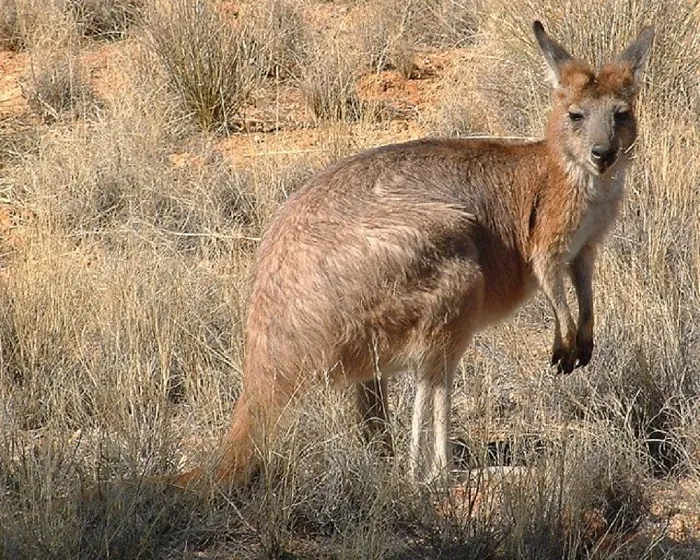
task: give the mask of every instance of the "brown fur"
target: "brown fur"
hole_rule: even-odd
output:
[[[387,420],[386,376],[410,369],[416,373],[418,382],[412,444],[412,466],[418,470],[426,429],[432,425],[435,435],[431,473],[438,473],[450,465],[446,448],[451,377],[475,330],[507,316],[538,287],[544,291],[555,312],[556,322],[553,363],[566,373],[589,361],[593,347],[592,270],[596,247],[618,212],[625,166],[637,133],[633,114],[613,123],[613,113],[631,108],[638,85],[633,80],[642,66],[651,38],[649,31],[616,62],[605,66],[597,75],[588,65],[570,58],[536,23],[535,33],[554,74],[556,93],[545,140],[524,144],[464,139],[427,139],[377,148],[345,160],[317,174],[284,205],[266,233],[257,254],[247,326],[247,346],[243,374],[243,391],[214,467],[215,478],[239,484],[251,474],[257,447],[264,445],[285,405],[318,379],[359,383],[358,403],[369,437],[379,434]],[[566,301],[563,278],[570,273],[579,299],[578,325],[574,323]],[[591,157],[591,148],[603,142],[608,142],[616,161],[603,165]],[[194,471],[181,476],[180,485],[199,478],[203,471]],[[570,111],[586,112],[581,123],[573,122]],[[386,450],[392,449],[390,438],[385,437]]]

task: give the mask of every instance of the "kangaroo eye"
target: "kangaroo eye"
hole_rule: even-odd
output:
[[[582,112],[576,111],[569,111],[568,113],[569,119],[573,122],[578,122],[583,120],[584,116]]]
[[[619,123],[623,123],[627,121],[629,119],[630,115],[630,111],[628,110],[618,110],[620,111],[615,111],[614,116],[614,118],[615,122]]]

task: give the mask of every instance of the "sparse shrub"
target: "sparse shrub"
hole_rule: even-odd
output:
[[[65,117],[73,118],[85,114],[95,106],[95,98],[91,87],[83,72],[80,59],[69,50],[60,49],[56,51],[43,50],[32,53],[30,68],[27,75],[22,84],[23,93],[30,107],[46,122],[53,122]]]
[[[353,121],[358,119],[361,114],[361,105],[357,92],[357,82],[356,69],[352,67],[351,62],[340,45],[326,45],[320,40],[315,45],[306,64],[301,78],[300,87],[307,105],[314,117],[319,120],[330,120]]]
[[[6,47],[17,50],[29,49],[39,42],[48,38],[55,41],[57,34],[64,31],[59,28],[67,26],[83,36],[110,39],[123,38],[128,27],[138,19],[143,8],[143,0],[0,0],[0,43]]]
[[[80,33],[84,36],[113,40],[123,38],[131,25],[138,20],[144,4],[143,0],[67,0],[68,8],[73,11]]]
[[[391,51],[391,57],[392,65],[404,78],[408,79],[413,77],[415,73],[416,67],[414,59],[416,49],[413,43],[402,36],[395,39]]]
[[[234,25],[223,18],[214,6],[207,0],[176,0],[169,2],[157,1],[149,12],[146,25],[147,44],[153,52],[170,88],[178,96],[186,113],[192,116],[199,126],[205,130],[235,128],[236,118],[245,104],[251,91],[259,78],[255,64],[254,41],[250,40],[249,29],[244,25]]]
[[[249,17],[252,21],[251,40],[257,44],[257,51],[254,55],[255,62],[259,67],[259,72],[265,76],[286,79],[297,77],[308,47],[309,38],[307,29],[298,0],[266,0],[256,4]]]
[[[360,39],[358,47],[360,63],[367,66],[371,71],[378,72],[387,69],[395,69],[407,78],[412,77],[415,69],[414,57],[416,49],[415,37],[406,31],[405,23],[399,3],[385,2],[379,2],[369,6],[367,16],[359,21],[354,32]]]
[[[395,31],[394,26],[395,14],[382,9],[378,6],[373,5],[368,8],[369,12],[367,18],[363,18],[356,26],[354,31],[359,39],[359,56],[361,64],[366,64],[370,71],[379,72],[389,67],[391,59],[391,48],[390,44]]]
[[[391,7],[380,3],[368,5],[368,15],[359,21],[354,30],[354,35],[359,36],[358,53],[361,64],[367,66],[370,71],[378,72],[388,69],[404,68],[404,76],[406,67],[410,76],[414,44],[404,35],[401,23],[401,14]]]
[[[18,50],[24,46],[21,32],[19,26],[16,0],[0,0],[0,47]]]
[[[72,32],[73,23],[64,12],[62,0],[0,0],[0,47],[16,50],[23,50],[32,48],[43,40],[50,38],[54,41],[60,36]]]
[[[432,0],[379,0],[370,4],[367,9],[367,15],[359,21],[354,34],[360,37],[360,56],[363,63],[368,65],[371,70],[378,71],[389,68],[394,68],[407,78],[412,77],[415,71],[414,54],[420,48],[447,47],[451,48],[465,46],[473,41],[476,30],[476,15],[472,0],[441,0],[436,2]]]
[[[417,44],[433,47],[450,48],[467,46],[473,42],[477,28],[477,2],[473,0],[403,0],[403,11],[404,31],[408,36],[413,37]]]

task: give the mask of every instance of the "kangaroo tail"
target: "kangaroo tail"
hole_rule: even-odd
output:
[[[258,450],[264,443],[265,433],[270,423],[266,420],[270,411],[261,403],[244,392],[239,399],[235,407],[230,427],[223,439],[212,463],[189,470],[174,477],[172,484],[177,487],[184,488],[191,488],[200,484],[204,480],[211,479],[217,484],[226,484],[232,486],[241,486],[246,484],[259,465]]]

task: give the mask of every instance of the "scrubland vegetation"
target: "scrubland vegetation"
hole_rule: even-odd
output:
[[[700,55],[700,6],[691,0],[649,0],[565,3],[522,0],[420,0],[209,2],[202,0],[0,0],[0,32],[4,69],[16,64],[18,96],[0,100],[0,228],[0,558],[314,558],[579,559],[696,558],[700,552]],[[323,388],[301,401],[265,457],[262,475],[247,488],[201,496],[168,488],[156,480],[204,460],[215,450],[239,391],[248,278],[254,250],[276,209],[314,170],[370,146],[431,134],[539,136],[550,100],[541,60],[529,27],[539,17],[574,54],[599,64],[632,40],[644,25],[655,24],[657,35],[638,109],[641,131],[624,210],[599,259],[596,281],[597,345],[591,365],[566,377],[555,377],[547,366],[554,319],[543,299],[537,298],[507,322],[480,334],[463,360],[455,388],[453,436],[462,473],[451,488],[419,487],[408,481],[406,458],[413,386],[410,378],[393,379],[390,394],[398,458],[382,459],[364,449],[354,422],[351,393]]]

